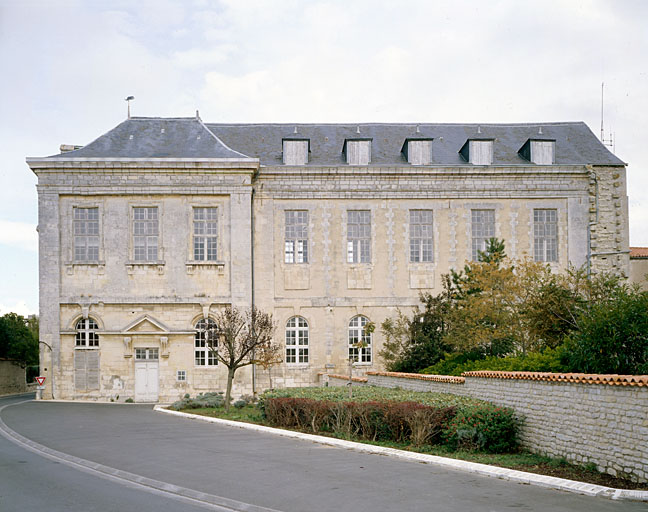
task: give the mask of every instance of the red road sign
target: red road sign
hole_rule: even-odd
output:
[[[46,379],[46,377],[40,376],[35,378],[39,386],[43,386]]]

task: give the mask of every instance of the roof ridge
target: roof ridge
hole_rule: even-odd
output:
[[[235,150],[234,150],[228,146],[215,134],[207,127],[199,117],[196,117],[195,120],[197,120],[204,129],[219,143],[225,148],[230,151],[238,155],[242,156],[246,158],[251,158],[249,156]]]

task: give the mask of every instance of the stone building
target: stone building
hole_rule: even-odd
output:
[[[316,385],[325,373],[345,373],[350,353],[357,358],[356,373],[383,368],[378,356],[382,341],[379,330],[368,336],[362,328],[368,320],[378,325],[397,310],[417,305],[420,291],[439,292],[442,274],[474,258],[490,236],[505,239],[508,255],[546,261],[556,272],[571,265],[628,274],[628,225],[625,164],[603,146],[584,123],[555,123],[500,125],[418,124],[207,124],[196,118],[130,118],[84,147],[62,146],[62,154],[26,160],[38,179],[40,258],[40,309],[42,373],[48,377],[45,397],[169,401],[188,393],[224,389],[226,373],[204,346],[205,329],[212,328],[212,315],[226,305],[258,307],[273,314],[285,362],[271,370],[273,383],[279,386]],[[268,386],[268,372],[248,367],[236,373],[235,393],[248,393]],[[368,346],[359,350],[349,345],[364,336]]]
[[[648,292],[648,247],[630,247],[630,256],[629,279],[630,283],[639,285],[640,289]]]

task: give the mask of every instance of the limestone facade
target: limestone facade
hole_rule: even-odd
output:
[[[441,275],[473,258],[473,211],[493,211],[493,235],[505,240],[509,257],[534,257],[536,211],[552,211],[555,247],[548,263],[557,272],[571,265],[628,274],[628,226],[625,165],[610,154],[560,159],[561,144],[575,144],[556,127],[556,164],[538,165],[500,151],[497,137],[492,165],[476,165],[463,161],[458,153],[465,141],[458,141],[451,160],[411,166],[398,151],[389,156],[385,126],[376,127],[370,163],[351,166],[336,153],[319,163],[316,155],[296,166],[282,163],[281,125],[266,125],[263,132],[242,133],[248,125],[205,125],[198,119],[130,119],[84,148],[52,157],[27,159],[38,178],[40,258],[40,304],[42,373],[48,377],[44,397],[93,399],[173,401],[185,394],[225,389],[225,367],[201,363],[196,346],[196,325],[228,305],[244,308],[252,305],[273,314],[284,361],[269,371],[248,367],[236,372],[235,394],[251,393],[269,386],[316,386],[322,374],[347,372],[350,335],[362,335],[362,322],[369,321],[378,325],[399,308],[406,310],[418,304],[420,291],[440,292]],[[196,212],[209,210],[214,217],[210,233],[216,251],[209,257],[196,253]],[[354,370],[355,375],[383,368],[378,355],[383,340],[377,328]],[[346,127],[327,127],[321,134],[316,127],[303,127],[316,154],[320,139],[352,137]],[[426,255],[412,256],[415,224],[412,212],[425,211]],[[512,146],[517,150],[539,128],[522,125]],[[396,149],[402,145],[401,132],[419,128],[398,126],[391,133]],[[277,155],[248,141],[269,143],[274,132]],[[584,133],[585,146],[608,150]],[[154,215],[154,220],[143,229],[139,215]],[[443,124],[428,129],[443,141]],[[143,242],[138,230],[150,228],[152,237]],[[444,154],[429,137],[432,156]],[[91,211],[92,223],[77,219]],[[150,253],[138,254],[142,242]],[[88,237],[78,231],[97,230]]]

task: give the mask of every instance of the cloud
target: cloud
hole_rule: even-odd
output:
[[[18,299],[8,299],[10,300],[4,303],[0,303],[0,316],[13,312],[24,317],[34,314],[38,314],[38,308],[32,305],[28,305],[24,300]]]
[[[17,248],[32,251],[38,251],[38,236],[35,225],[27,223],[10,221],[0,219],[0,244],[6,245]]]

